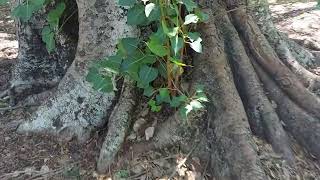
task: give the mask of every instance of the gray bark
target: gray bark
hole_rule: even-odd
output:
[[[214,132],[214,136],[212,144],[213,153],[212,154],[212,167],[216,176],[219,179],[230,179],[261,180],[266,178],[260,163],[249,127],[248,120],[244,107],[235,86],[230,67],[228,63],[226,55],[224,51],[223,41],[219,35],[214,22],[219,21],[219,17],[215,18],[213,16],[214,9],[210,10],[207,9],[207,13],[211,15],[208,23],[202,26],[200,31],[205,41],[203,45],[203,53],[195,55],[195,72],[193,76],[193,82],[199,82],[205,86],[205,92],[207,92],[210,103],[208,106],[208,119]],[[210,8],[218,7],[215,0],[214,2]]]
[[[11,90],[13,95],[21,97],[39,92],[53,87],[57,85],[74,59],[77,42],[77,35],[75,36],[62,30],[56,37],[56,51],[50,54],[49,54],[43,41],[42,42],[41,32],[44,26],[48,24],[47,23],[45,18],[49,10],[43,9],[38,12],[27,22],[20,22],[18,19],[17,28],[17,34],[19,45],[18,61],[15,66],[11,82]],[[74,22],[68,22],[77,25],[76,21]]]
[[[114,93],[101,93],[93,90],[90,84],[84,79],[92,61],[100,59],[114,54],[118,39],[122,37],[133,36],[137,34],[136,28],[127,26],[125,17],[126,11],[116,6],[114,0],[97,0],[93,1],[81,0],[77,1],[79,12],[79,35],[78,46],[74,62],[68,70],[65,76],[60,83],[54,96],[49,99],[45,104],[40,107],[30,120],[20,125],[18,129],[19,132],[40,132],[49,133],[60,136],[64,138],[69,139],[75,136],[81,141],[87,140],[91,131],[102,126],[106,123],[108,112],[113,106],[113,101],[115,97]]]
[[[238,90],[246,108],[246,111],[250,125],[251,131],[259,136],[267,139],[277,154],[278,152],[289,164],[293,165],[295,160],[294,156],[289,144],[289,140],[286,133],[283,128],[279,118],[272,105],[268,99],[253,67],[236,30],[229,20],[227,16],[223,16],[216,27],[220,27],[220,31],[224,33],[226,47],[226,51],[233,66],[233,71]]]

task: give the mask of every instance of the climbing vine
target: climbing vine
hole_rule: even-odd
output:
[[[111,56],[97,62],[91,67],[86,79],[93,84],[93,88],[105,92],[116,91],[117,80],[121,77],[127,76],[135,82],[137,87],[142,89],[144,95],[150,98],[148,104],[152,111],[156,112],[160,111],[163,105],[167,103],[170,107],[179,109],[181,117],[186,119],[188,114],[193,110],[197,110],[203,108],[203,103],[208,101],[202,87],[198,86],[195,91],[190,94],[181,86],[181,78],[186,68],[192,67],[188,62],[188,53],[191,49],[197,53],[202,53],[201,37],[199,33],[195,31],[197,24],[204,22],[208,19],[207,14],[203,13],[198,6],[193,0],[118,0],[118,4],[129,8],[127,14],[127,24],[131,25],[152,27],[152,32],[146,39],[129,37],[120,39],[117,45],[117,52]]]
[[[197,4],[192,0],[118,0],[118,5],[128,8],[127,17],[127,24],[135,26],[146,26],[151,27],[152,31],[148,37],[135,38],[131,37],[120,39],[117,45],[117,51],[114,56],[107,57],[102,60],[98,61],[91,67],[87,76],[87,80],[92,83],[94,89],[105,92],[117,91],[116,86],[118,80],[122,77],[127,76],[134,81],[137,87],[142,89],[144,95],[150,98],[148,104],[153,112],[159,112],[166,103],[171,107],[179,110],[181,116],[186,119],[188,114],[193,110],[197,110],[203,108],[203,103],[208,101],[202,87],[198,86],[194,92],[190,93],[182,87],[181,82],[182,76],[187,69],[192,67],[188,54],[192,50],[198,53],[202,53],[202,39],[199,33],[195,31],[198,24],[204,22],[208,19],[207,15],[201,11]],[[53,3],[52,0],[26,0],[13,9],[12,15],[24,22],[28,22],[34,13],[51,4],[55,6],[50,10],[46,17],[47,25],[43,27],[41,35],[49,54],[55,50],[55,36],[61,29],[60,20],[66,8],[64,0]],[[8,0],[0,0],[1,4],[5,4]]]
[[[49,53],[53,52],[54,51],[56,47],[55,36],[61,29],[61,27],[59,27],[60,21],[62,15],[65,10],[66,6],[65,2],[61,1],[57,3],[56,3],[54,8],[50,10],[46,18],[47,22],[48,25],[44,26],[41,33],[43,42],[46,44],[46,48]],[[23,22],[27,22],[30,20],[34,13],[40,10],[48,5],[53,1],[51,0],[25,0],[24,2],[19,4],[18,6],[13,9],[12,14],[15,17],[19,19]],[[2,0],[0,1],[4,1],[6,0]]]

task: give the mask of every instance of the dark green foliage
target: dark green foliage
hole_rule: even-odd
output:
[[[62,15],[65,10],[66,6],[64,2],[59,2],[61,3],[56,4],[55,8],[50,11],[47,16],[47,19],[48,25],[43,27],[42,32],[42,38],[43,42],[45,42],[47,50],[50,53],[54,51],[56,47],[55,44],[55,34],[58,33],[59,29],[59,21]],[[28,22],[31,18],[33,14],[41,9],[51,2],[51,0],[25,0],[24,2],[15,7],[13,11],[12,10],[12,15],[17,18],[24,22]],[[0,0],[3,1],[5,0]]]
[[[193,0],[174,0],[170,1],[164,0],[150,0],[146,1],[126,0],[118,0],[119,5],[129,7],[127,21],[128,25],[145,26],[150,24],[157,25],[156,31],[154,31],[146,42],[141,41],[137,38],[130,37],[121,39],[117,45],[117,51],[115,55],[99,61],[91,68],[87,78],[93,85],[93,88],[103,91],[110,91],[114,90],[116,76],[129,76],[132,80],[136,82],[137,87],[143,89],[143,94],[150,98],[148,104],[153,112],[159,112],[165,103],[173,108],[178,108],[182,117],[186,118],[190,111],[203,108],[203,104],[207,99],[202,89],[198,88],[191,96],[187,96],[185,91],[181,90],[179,82],[184,71],[184,67],[189,66],[184,61],[188,46],[196,52],[201,53],[202,49],[200,34],[194,31],[197,24],[207,20],[207,15],[201,11]]]

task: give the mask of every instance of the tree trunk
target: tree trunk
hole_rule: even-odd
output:
[[[49,98],[37,111],[30,120],[20,125],[18,129],[19,132],[44,132],[59,135],[66,139],[70,139],[75,136],[81,141],[85,141],[93,130],[103,126],[107,121],[109,115],[108,112],[114,107],[115,93],[103,93],[95,91],[85,79],[87,73],[92,61],[101,59],[114,53],[116,44],[119,38],[123,37],[136,35],[137,31],[133,28],[128,26],[124,17],[124,10],[115,5],[113,0],[103,1],[105,0],[90,1],[80,0],[77,1],[79,17],[79,37],[77,51],[73,62],[66,74],[59,84],[54,96]]]
[[[320,147],[317,142],[320,136],[320,98],[311,92],[319,87],[319,77],[308,71],[308,67],[316,65],[316,58],[306,50],[286,38],[275,29],[268,11],[268,1],[259,1],[229,0],[222,2],[215,0],[201,0],[197,3],[209,14],[209,21],[199,27],[203,41],[203,54],[193,54],[193,66],[190,87],[200,84],[204,85],[209,101],[203,116],[193,115],[190,122],[197,122],[194,129],[200,129],[200,133],[190,132],[189,136],[182,135],[180,130],[186,129],[174,114],[163,114],[163,124],[159,125],[157,133],[152,142],[145,142],[133,146],[133,151],[140,153],[141,149],[146,150],[161,148],[168,145],[180,145],[187,148],[193,146],[190,140],[198,136],[203,146],[199,148],[199,152],[204,160],[211,156],[211,168],[217,179],[239,179],[248,180],[267,179],[257,152],[257,146],[254,140],[255,135],[267,140],[289,167],[296,168],[296,158],[289,138],[290,134],[315,157],[320,158]],[[79,39],[74,60],[59,84],[53,96],[43,103],[29,120],[19,125],[18,132],[26,132],[49,133],[68,140],[76,136],[82,142],[88,139],[91,132],[103,126],[108,122],[108,132],[101,150],[97,168],[99,172],[106,172],[125,141],[126,134],[134,120],[132,114],[137,104],[137,94],[129,81],[125,79],[120,92],[114,93],[101,93],[93,90],[91,86],[85,79],[92,61],[114,54],[118,38],[138,35],[138,29],[127,25],[125,16],[126,10],[116,5],[114,0],[97,0],[93,1],[77,0],[79,16]],[[38,59],[43,56],[58,59],[59,57],[49,56],[41,49],[42,54],[34,56],[36,44],[41,44],[39,37],[33,41],[29,39],[32,34],[25,30],[21,40],[19,59],[23,65],[23,59],[28,62],[38,62],[30,59]],[[53,81],[51,76],[41,76],[40,80],[34,77],[39,75],[31,73],[25,77],[41,82]],[[44,59],[41,63],[50,65],[52,71],[59,71],[55,67]],[[17,66],[17,73],[24,69],[25,65]],[[47,73],[56,77],[55,73]],[[35,29],[28,26],[26,29]],[[207,123],[209,127],[203,128]]]
[[[61,32],[56,37],[57,43],[55,52],[49,54],[43,41],[42,42],[41,32],[44,26],[47,25],[46,18],[48,12],[49,12],[50,6],[49,8],[43,9],[36,13],[34,15],[28,22],[22,22],[18,21],[17,25],[18,27],[17,34],[19,45],[18,64],[17,62],[13,71],[13,76],[11,82],[11,95],[13,95],[17,98],[22,98],[28,95],[38,93],[49,89],[56,86],[64,75],[74,58],[77,44],[77,35],[78,31],[77,28],[71,28],[66,26],[62,28]],[[77,19],[77,13],[70,12],[70,9],[76,12],[77,8],[75,1],[68,1],[67,5],[68,9],[66,10],[65,15],[72,15],[68,19],[68,23],[72,24],[76,27],[78,26]]]

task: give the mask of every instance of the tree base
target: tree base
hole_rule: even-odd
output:
[[[284,161],[284,165],[296,170],[296,158],[291,147],[290,134],[311,153],[316,157],[320,159],[320,146],[316,145],[316,141],[319,137],[320,99],[307,89],[302,79],[297,77],[297,73],[284,62],[288,56],[281,56],[282,51],[276,51],[277,46],[272,46],[272,42],[266,38],[251,15],[238,2],[230,0],[220,5],[217,0],[203,1],[198,2],[210,16],[209,21],[201,26],[201,33],[204,40],[204,53],[194,55],[194,68],[192,74],[191,87],[200,84],[204,86],[209,100],[204,115],[197,115],[190,117],[190,122],[197,122],[192,125],[191,130],[174,115],[164,121],[158,128],[155,135],[151,141],[133,145],[133,151],[139,154],[143,150],[151,150],[176,145],[189,149],[195,146],[194,139],[199,145],[194,148],[201,159],[211,159],[209,164],[217,179],[227,179],[262,180],[267,179],[268,174],[263,167],[263,161],[258,154],[258,148],[252,132],[269,142],[274,150]],[[116,39],[123,36],[136,35],[136,30],[127,26],[123,16],[123,10],[118,8],[113,0],[90,2],[83,0],[77,2],[79,7],[80,36],[75,60],[57,89],[56,94],[40,107],[31,120],[20,125],[18,132],[46,132],[69,139],[74,136],[83,141],[95,129],[104,125],[108,121],[108,132],[100,153],[97,169],[101,172],[106,172],[123,144],[131,123],[130,113],[136,104],[132,86],[125,85],[120,98],[115,108],[112,102],[116,99],[113,93],[103,94],[93,90],[84,78],[88,71],[89,65],[88,61],[110,55],[114,52]],[[291,51],[288,44],[282,43],[286,50]],[[109,31],[100,32],[101,28]],[[99,25],[92,27],[97,21]],[[306,118],[313,122],[306,122]],[[110,20],[104,24],[105,19]],[[103,33],[99,38],[98,33]]]

